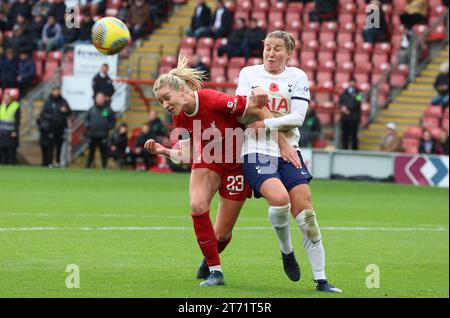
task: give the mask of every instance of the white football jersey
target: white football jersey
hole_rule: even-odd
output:
[[[259,87],[268,92],[269,98],[269,107],[275,118],[283,116],[291,113],[291,101],[295,99],[305,101],[309,103],[310,99],[309,83],[306,74],[298,68],[294,67],[286,67],[282,73],[275,75],[269,73],[264,69],[264,65],[256,65],[243,68],[240,72],[236,95],[250,96],[253,88]],[[278,143],[274,138],[276,134],[268,132],[265,136],[256,136],[246,132],[245,140],[241,155],[257,153],[280,157],[280,153]],[[298,145],[300,138],[299,128],[293,128],[285,133],[288,140],[291,145],[298,149]],[[240,122],[247,125],[257,120],[256,117],[246,116]]]

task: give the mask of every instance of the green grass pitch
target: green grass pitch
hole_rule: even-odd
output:
[[[216,287],[200,287],[195,275],[201,256],[192,228],[188,198],[188,174],[168,174],[72,169],[61,170],[24,167],[0,167],[0,297],[263,297],[449,297],[449,222],[448,189],[442,189],[373,183],[316,180],[312,182],[313,199],[323,237],[327,261],[327,276],[332,283],[344,291],[342,295],[323,294],[315,291],[310,266],[301,242],[300,232],[295,222],[291,223],[293,242],[302,270],[302,279],[296,283],[291,282],[284,274],[277,242],[267,216],[267,206],[264,200],[250,199],[245,205],[233,234],[233,240],[221,257],[227,285]],[[80,288],[66,288],[67,267],[70,263],[79,266]],[[367,288],[366,281],[371,273],[365,270],[370,263],[379,267],[379,288]],[[216,216],[217,197],[213,204],[211,216]]]

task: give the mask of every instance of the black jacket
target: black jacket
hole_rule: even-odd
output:
[[[109,106],[105,105],[101,107],[95,105],[89,109],[86,119],[85,124],[88,131],[88,136],[91,138],[108,138],[109,131],[114,127],[115,123],[115,114]]]
[[[194,31],[200,27],[205,27],[209,26],[211,17],[211,11],[209,7],[205,4],[203,6],[202,4],[202,9],[201,13],[199,17],[196,16],[197,9],[199,6],[196,7],[194,11],[194,15],[192,16],[191,23],[191,27]]]
[[[146,134],[143,134],[141,131],[141,133],[137,138],[134,145],[134,149],[139,148],[137,147],[143,148],[145,143],[148,139],[153,139],[154,137],[150,132]]]
[[[316,111],[311,111],[306,117],[302,126],[299,128],[301,137],[299,144],[301,148],[307,147],[311,148],[315,139],[320,136],[321,132],[321,124],[315,112]]]
[[[224,11],[221,17],[221,26],[219,26],[225,30],[224,34],[228,35],[232,28],[233,18],[233,13],[228,10],[228,9],[224,7]],[[217,12],[217,9],[214,13],[210,22],[210,26],[213,27],[214,25]]]
[[[107,74],[106,77],[101,77],[99,72],[93,79],[92,86],[93,86],[94,98],[95,99],[96,94],[100,92],[110,97],[114,94],[115,90],[111,79]]]
[[[361,116],[361,109],[362,95],[356,87],[352,92],[349,88],[340,96],[339,103],[340,107],[346,106],[350,112],[348,115],[343,113],[341,115],[341,121],[359,121]]]
[[[166,136],[167,132],[167,130],[160,118],[156,118],[155,120],[149,122],[148,124],[150,128],[150,132],[148,133],[153,137],[150,137],[154,139],[158,137],[162,137]]]
[[[248,28],[247,30],[246,37],[246,41],[250,43],[260,43],[262,48],[263,45],[262,42],[265,38],[266,37],[266,33],[263,28],[259,27],[255,27],[257,28]]]
[[[117,149],[116,151],[119,153],[125,153],[128,145],[128,141],[127,134],[128,133],[122,134],[119,133],[119,128],[114,130],[111,136],[110,143],[111,146],[115,146]]]
[[[437,90],[440,95],[445,95],[449,93],[449,81],[448,74],[439,74],[436,79],[434,84],[434,88]],[[445,90],[440,91],[438,88],[438,86],[443,85],[447,85],[447,89]]]
[[[71,110],[67,101],[61,96],[56,98],[52,95],[50,95],[45,102],[41,111],[40,115],[38,119],[38,125],[41,130],[45,133],[56,133],[63,134],[64,130],[68,126],[67,122],[68,118],[71,114]],[[65,113],[61,112],[60,108],[64,106],[69,110]]]
[[[244,40],[247,33],[247,28],[243,27],[245,28],[239,29],[233,29],[230,34],[227,40],[228,45],[229,44],[238,46],[242,44]]]

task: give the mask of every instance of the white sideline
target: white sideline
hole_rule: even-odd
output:
[[[10,227],[0,228],[0,232],[9,232],[32,231],[153,231],[166,230],[175,231],[180,230],[182,231],[187,230],[192,231],[193,227],[176,227],[154,226],[146,227],[132,226],[130,227]],[[382,231],[405,232],[421,231],[436,232],[448,232],[448,228],[442,227],[427,228],[425,227],[407,227],[403,228],[375,227],[321,227],[321,230],[328,231]],[[247,230],[251,231],[256,230],[273,230],[272,227],[241,227],[237,226],[234,230]]]

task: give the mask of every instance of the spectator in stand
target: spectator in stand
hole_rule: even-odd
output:
[[[428,4],[428,0],[407,0],[406,10],[400,17],[401,22],[407,30],[411,30],[414,25],[419,24],[426,24],[428,20],[428,10],[429,6]]]
[[[13,49],[10,48],[6,50],[4,58],[0,61],[0,74],[1,86],[3,89],[8,88],[13,88],[17,87],[17,78],[18,64],[18,60],[15,56]]]
[[[113,131],[111,136],[110,143],[110,155],[115,161],[118,168],[120,168],[127,163],[128,151],[128,127],[126,123],[122,123],[118,128]]]
[[[10,93],[6,92],[3,95],[3,99],[0,105],[0,164],[17,164],[16,154],[19,143],[20,111],[20,107],[18,102],[14,100]]]
[[[24,33],[28,33],[29,31],[29,22],[23,15],[19,14],[16,19],[16,23],[15,26],[20,26],[24,31]]]
[[[65,18],[66,8],[65,1],[63,0],[53,0],[53,2],[51,5],[49,12],[47,16],[53,16],[56,18],[56,22],[62,25],[65,23]]]
[[[158,0],[147,0],[145,1],[149,4],[150,10],[150,16],[155,28],[158,28],[162,23],[163,12],[162,11],[162,1]]]
[[[367,16],[366,21],[370,21],[373,22],[373,26],[366,23],[366,28],[362,31],[362,35],[364,42],[374,44],[377,42],[384,42],[389,41],[390,35],[388,26],[385,17],[384,13],[381,6],[381,2],[377,0],[372,0],[366,9]],[[371,21],[374,18],[370,18],[374,15],[374,12],[377,12],[377,17],[379,17],[379,20]]]
[[[252,56],[256,56],[258,57],[262,55],[263,45],[263,41],[266,37],[266,33],[264,29],[258,25],[258,21],[252,17],[250,20],[250,25],[247,31],[244,42],[245,42],[244,49],[244,56],[247,60]]]
[[[7,18],[2,10],[0,8],[0,34],[5,31],[9,30],[10,28]]]
[[[126,23],[131,33],[132,38],[134,41],[141,38],[146,34],[148,25],[151,21],[150,16],[150,6],[143,0],[134,0],[134,2],[131,6],[127,16]]]
[[[38,43],[38,50],[44,50],[49,51],[61,48],[64,43],[62,35],[62,29],[60,24],[56,22],[55,16],[49,15],[46,23],[42,31],[42,35],[41,39]]]
[[[94,160],[95,152],[96,148],[99,147],[101,154],[102,167],[106,170],[108,159],[108,147],[109,131],[115,126],[115,114],[107,104],[106,97],[103,93],[99,92],[95,97],[95,102],[94,106],[90,108],[87,114],[85,125],[87,130],[87,134],[89,139],[89,152],[86,167],[90,168]]]
[[[440,65],[439,74],[436,79],[434,83],[434,87],[438,94],[433,98],[432,103],[434,105],[440,105],[444,109],[449,106],[449,64],[450,63],[446,62]]]
[[[336,20],[338,13],[338,0],[315,0],[315,7],[313,11],[309,12],[309,17],[310,21],[317,21],[321,23],[324,21],[335,20]]]
[[[95,23],[92,18],[89,11],[88,10],[84,12],[82,20],[80,24],[80,28],[77,28],[77,40],[74,42],[77,44],[90,44],[91,42],[91,32],[92,28]]]
[[[358,150],[358,131],[360,122],[361,114],[361,104],[363,97],[360,91],[356,87],[356,80],[352,77],[349,82],[349,86],[342,94],[339,99],[339,104],[341,112],[342,141],[342,149],[348,149],[350,145],[352,150]]]
[[[156,140],[159,143],[165,143],[163,142],[167,135],[167,130],[163,123],[157,114],[155,110],[151,109],[148,115],[149,121],[147,125],[149,126],[149,134],[153,136],[152,138]]]
[[[46,17],[49,13],[51,8],[51,5],[48,0],[40,0],[36,2],[35,3],[32,7],[32,11],[31,12],[34,17],[37,16],[42,16]]]
[[[11,29],[17,22],[17,15],[21,15],[27,19],[31,19],[31,11],[32,7],[31,6],[28,2],[28,0],[18,0],[13,3],[9,11],[7,16],[10,27]]]
[[[103,0],[79,0],[79,2],[83,11],[86,10],[87,13],[93,17],[98,15],[103,16],[105,15],[106,5],[105,1]]]
[[[419,146],[419,153],[430,154],[435,154],[436,150],[436,142],[433,138],[431,132],[427,129],[425,129],[421,138]]]
[[[191,26],[187,30],[186,34],[191,37],[199,38],[201,34],[205,32],[208,28],[210,24],[211,15],[211,11],[209,7],[204,0],[199,0],[191,20]]]
[[[65,17],[66,20],[71,22],[68,24],[66,23],[62,24],[62,34],[63,42],[66,43],[71,43],[75,42],[78,38],[78,28],[72,27],[71,23],[74,23],[74,19],[71,12],[66,12]]]
[[[443,155],[449,155],[449,136],[447,131],[443,130],[441,130],[440,137],[438,141],[437,139],[436,146],[436,154]]]
[[[100,72],[95,75],[92,82],[92,86],[94,94],[94,98],[98,93],[102,93],[105,96],[107,104],[110,105],[112,97],[115,91],[115,89],[112,81],[108,74],[109,69],[109,65],[105,63],[101,67]]]
[[[32,22],[29,24],[28,29],[28,34],[30,39],[32,39],[33,47],[36,48],[38,47],[39,40],[41,37],[43,28],[45,24],[44,16],[40,15],[34,15],[33,18]]]
[[[61,95],[61,90],[59,86],[55,86],[52,90],[50,95],[45,102],[42,108],[38,121],[38,126],[40,130],[40,141],[42,153],[42,165],[46,167],[60,167],[61,150],[64,140],[64,132],[68,125],[68,119],[71,114],[71,110],[69,104]]]
[[[214,13],[209,26],[198,32],[197,37],[210,37],[219,38],[228,37],[232,29],[233,19],[233,13],[228,10],[224,5],[223,0],[216,0],[216,9]]]
[[[129,11],[130,5],[128,1],[129,0],[123,0],[119,9],[116,17],[120,20],[124,22],[124,20],[125,22]]]
[[[13,36],[7,40],[7,45],[6,43],[7,48],[10,48],[14,50],[14,52],[19,52],[23,50],[27,51],[31,53],[35,48],[33,39],[28,35],[25,33],[25,29],[19,25],[15,25],[13,29]]]
[[[244,56],[245,46],[246,45],[245,40],[247,29],[245,25],[245,21],[243,18],[240,18],[236,21],[236,25],[227,39],[227,44],[223,45],[218,48],[218,56],[222,56],[225,54],[227,54],[229,58],[240,56]]]
[[[210,71],[207,65],[205,64],[201,61],[201,57],[199,55],[195,54],[196,55],[193,55],[191,59],[192,63],[192,68],[197,69],[204,72],[203,73],[206,81],[207,80],[210,78]]]
[[[316,114],[315,110],[310,107],[309,106],[303,125],[299,127],[301,137],[299,143],[299,148],[312,148],[316,139],[320,137],[321,133],[321,124],[319,119]]]
[[[133,154],[133,160],[135,169],[139,169],[139,166],[137,164],[139,160],[143,161],[145,165],[145,170],[147,170],[153,165],[154,161],[154,155],[148,152],[144,147],[145,142],[150,139],[154,139],[154,136],[150,132],[150,128],[148,124],[144,124],[141,129],[141,133],[137,138],[135,142]]]
[[[35,64],[28,51],[22,51],[19,56],[17,81],[20,94],[20,98],[24,97],[28,89],[31,85],[36,75],[36,71]]]
[[[402,139],[397,134],[396,126],[395,123],[391,122],[387,124],[386,129],[387,127],[387,132],[383,138],[383,140],[379,147],[380,151],[391,152],[401,152],[403,151],[402,146]]]

